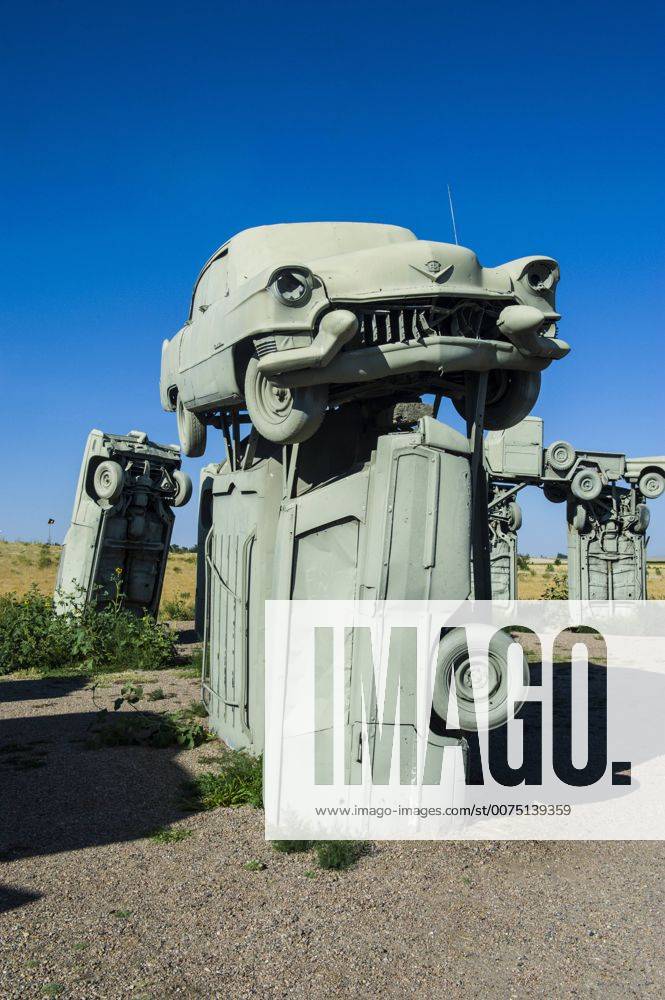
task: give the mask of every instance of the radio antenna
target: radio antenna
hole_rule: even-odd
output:
[[[450,184],[447,185],[447,186],[450,211],[455,242],[458,246],[459,244],[454,209]]]

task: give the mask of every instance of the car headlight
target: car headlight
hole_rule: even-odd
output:
[[[313,285],[311,274],[307,271],[293,268],[285,268],[275,273],[273,277],[270,286],[279,301],[288,306],[304,306],[311,297]]]
[[[558,281],[559,275],[559,270],[557,265],[553,261],[545,260],[540,261],[533,261],[526,267],[521,276],[521,280],[533,291],[537,293],[541,293],[552,289]]]

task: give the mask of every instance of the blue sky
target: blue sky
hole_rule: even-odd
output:
[[[158,391],[160,344],[182,324],[195,274],[212,250],[237,231],[259,223],[326,219],[382,221],[406,225],[425,238],[452,240],[445,183],[453,187],[460,239],[488,266],[531,253],[554,255],[561,263],[561,335],[573,345],[569,358],[546,373],[536,412],[544,417],[546,439],[567,438],[579,447],[643,454],[665,453],[663,415],[663,13],[655,3],[372,4],[77,3],[65,1],[4,6],[2,49],[0,306],[4,348],[0,368],[4,472],[0,502],[1,538],[44,538],[48,516],[54,516],[59,540],[69,520],[81,450],[91,426],[117,432],[143,428],[158,441],[176,440],[175,417],[160,410]],[[521,550],[550,553],[566,545],[562,511],[532,491],[525,499]],[[652,503],[651,553],[665,555],[665,498]],[[178,514],[174,539],[183,544],[194,542],[195,503]],[[213,433],[205,459],[223,454]],[[456,423],[453,408],[443,405],[441,417]],[[196,478],[201,462],[186,461],[186,469]]]

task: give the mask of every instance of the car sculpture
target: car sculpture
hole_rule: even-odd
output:
[[[556,337],[555,291],[559,276],[557,261],[543,256],[524,257],[491,269],[482,267],[473,251],[456,245],[420,240],[409,230],[395,226],[359,223],[302,223],[259,227],[242,232],[223,245],[204,266],[194,287],[188,319],[176,335],[162,344],[160,391],[163,409],[176,412],[182,452],[191,457],[204,454],[208,425],[220,426],[223,414],[245,407],[257,432],[271,442],[286,444],[305,441],[317,431],[328,407],[371,395],[416,398],[423,393],[447,395],[464,416],[467,373],[489,372],[484,422],[488,429],[503,429],[520,422],[531,410],[539,394],[541,370],[568,353],[568,345]]]
[[[64,611],[74,606],[94,605],[99,608],[115,602],[139,615],[146,613],[157,616],[174,520],[174,509],[187,504],[192,492],[191,479],[181,469],[181,456],[177,446],[158,444],[149,440],[146,433],[134,430],[125,435],[114,435],[94,428],[88,436],[80,469],[71,522],[63,545],[56,584],[55,601],[57,610]]]

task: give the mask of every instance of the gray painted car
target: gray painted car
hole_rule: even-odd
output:
[[[465,413],[466,373],[490,372],[485,421],[487,429],[502,429],[516,424],[530,412],[539,394],[541,370],[568,353],[568,345],[556,337],[555,289],[560,275],[556,260],[540,256],[525,257],[494,268],[482,267],[473,251],[459,246],[417,239],[411,231],[396,226],[359,223],[302,223],[259,227],[242,232],[223,245],[205,265],[194,287],[188,319],[176,336],[163,342],[160,387],[162,407],[177,414],[182,451],[189,456],[204,454],[208,424],[219,426],[224,413],[245,406],[257,432],[269,441],[285,444],[307,440],[317,431],[329,406],[372,395],[432,393],[451,397],[460,413]]]
[[[377,421],[364,417],[362,403],[334,410],[316,438],[295,449],[290,470],[285,467],[283,449],[264,441],[246,441],[234,469],[234,458],[202,470],[199,516],[199,564],[203,569],[202,594],[197,590],[197,615],[203,634],[203,698],[210,715],[210,726],[228,745],[259,753],[264,750],[265,636],[265,601],[270,600],[467,600],[473,591],[469,556],[471,525],[471,448],[467,438],[428,415],[416,420],[412,429],[382,433]],[[429,766],[440,776],[444,746],[460,743],[459,734],[445,729],[451,684],[456,682],[459,719],[471,730],[469,655],[460,646],[459,629],[448,630],[439,647],[432,717],[427,736]],[[370,720],[366,746],[361,741],[363,710],[362,678],[371,666],[371,651],[362,643],[349,643],[347,726],[347,780],[357,780],[366,753],[376,776],[389,770],[391,742],[381,741],[379,724]],[[503,725],[507,709],[507,642],[503,636],[493,654],[496,683],[487,696],[490,726]],[[415,691],[406,682],[400,696],[400,743],[410,741],[417,729]],[[323,691],[331,678],[332,660],[325,642],[316,654]],[[366,709],[373,721],[378,710],[375,699]],[[324,732],[330,724],[319,717]],[[383,718],[392,727],[396,718]]]
[[[88,436],[82,460],[70,526],[65,537],[56,584],[55,601],[59,610],[89,604],[101,607],[116,599],[126,608],[138,614],[157,615],[174,519],[173,509],[187,504],[193,488],[189,476],[181,470],[181,458],[178,446],[158,444],[149,440],[143,431],[131,431],[126,435],[116,435],[93,429]]]

